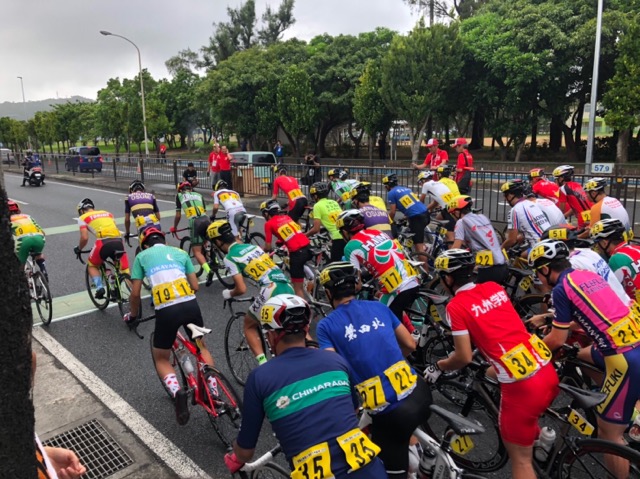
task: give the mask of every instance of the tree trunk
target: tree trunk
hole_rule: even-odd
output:
[[[619,131],[616,146],[616,163],[628,163],[629,157],[629,142],[631,135],[631,129],[625,129]]]
[[[4,190],[0,190],[0,224],[0,262],[3,266],[0,283],[3,293],[0,297],[0,336],[5,341],[0,351],[0,436],[0,477],[37,477],[35,461],[34,426],[34,409],[30,395],[32,359],[31,354],[31,339],[32,317],[30,301],[25,276],[15,253],[8,211],[6,205],[7,198]]]
[[[520,162],[522,154],[522,153],[524,150],[526,139],[525,139],[517,146],[515,160],[513,160],[517,163]]]
[[[561,116],[556,114],[552,116],[550,126],[550,130],[549,149],[554,152],[559,152],[562,145],[562,128],[563,122]]]
[[[481,109],[477,109],[474,113],[471,140],[469,147],[470,150],[478,150],[484,147],[484,122],[485,118],[484,113]]]
[[[320,127],[318,134],[317,144],[316,146],[317,150],[317,154],[322,158],[327,157],[325,143],[326,139],[332,128],[327,123],[323,122]]]
[[[373,160],[374,144],[376,140],[376,138],[375,134],[373,135],[367,134],[368,140],[368,151],[370,166],[373,167]]]
[[[427,132],[426,138],[427,140],[433,137],[433,120],[432,115],[429,115],[426,125],[426,129],[422,129]]]
[[[567,157],[570,163],[580,162],[580,160],[576,146],[573,136],[573,130],[568,126],[562,123],[562,129],[564,136],[565,140]]]
[[[532,127],[531,132],[531,140],[530,144],[529,157],[533,157],[536,153],[537,149],[537,141],[538,123],[536,120]]]
[[[354,158],[358,159],[360,152],[360,148],[364,132],[363,128],[360,130],[360,134],[356,137],[353,133],[353,122],[349,122],[348,131],[349,136],[354,144]]]
[[[585,102],[584,98],[579,101],[578,107],[575,125],[574,141],[576,145],[580,146],[582,142],[582,137],[581,139],[582,131],[582,126],[584,114],[584,108]]]

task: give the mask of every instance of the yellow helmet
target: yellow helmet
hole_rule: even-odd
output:
[[[233,237],[233,235],[230,224],[227,220],[217,220],[209,225],[206,231],[207,237],[211,240],[230,236]]]

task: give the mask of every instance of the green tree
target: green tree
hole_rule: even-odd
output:
[[[48,145],[49,147],[50,153],[53,153],[53,144],[56,139],[56,121],[55,114],[50,111],[38,111],[34,117],[34,123],[36,134],[39,140],[43,145]]]
[[[309,75],[301,68],[292,64],[278,85],[277,94],[277,98],[278,112],[283,128],[292,141],[295,156],[300,157],[300,136],[309,132],[312,128],[315,120],[316,112],[314,93],[311,88]]]
[[[98,91],[97,97],[96,114],[96,129],[101,137],[114,139],[116,155],[119,155],[122,142],[126,137],[126,121],[128,108],[121,81],[117,78],[108,80],[106,87]]]

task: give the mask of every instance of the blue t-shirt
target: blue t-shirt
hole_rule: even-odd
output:
[[[416,216],[427,212],[427,208],[425,204],[424,205],[410,188],[403,186],[395,186],[388,192],[387,201],[390,204],[395,204],[398,210],[400,210],[405,216],[410,217]]]
[[[319,322],[317,329],[317,337],[321,349],[332,348],[348,361],[355,386],[361,396],[364,406],[372,412],[389,412],[397,405],[398,401],[409,395],[415,387],[417,376],[404,359],[394,331],[401,323],[388,307],[378,302],[354,300],[340,306]]]

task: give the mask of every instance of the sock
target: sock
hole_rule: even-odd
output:
[[[163,378],[166,387],[173,396],[175,397],[177,392],[180,390],[180,386],[177,379],[176,374],[172,373],[170,373]]]
[[[211,273],[211,269],[208,263],[204,263],[202,266],[203,269],[205,273],[209,274]]]
[[[267,362],[267,358],[266,358],[265,354],[260,354],[256,356],[256,360],[257,360],[259,365],[261,365]]]
[[[212,376],[208,376],[207,381],[208,385],[214,396],[219,396],[217,379]]]
[[[46,264],[44,259],[37,259],[36,262],[42,272],[45,276],[46,277],[48,276],[46,268]]]
[[[104,287],[101,276],[96,276],[91,278],[96,288],[97,289],[104,288]]]

